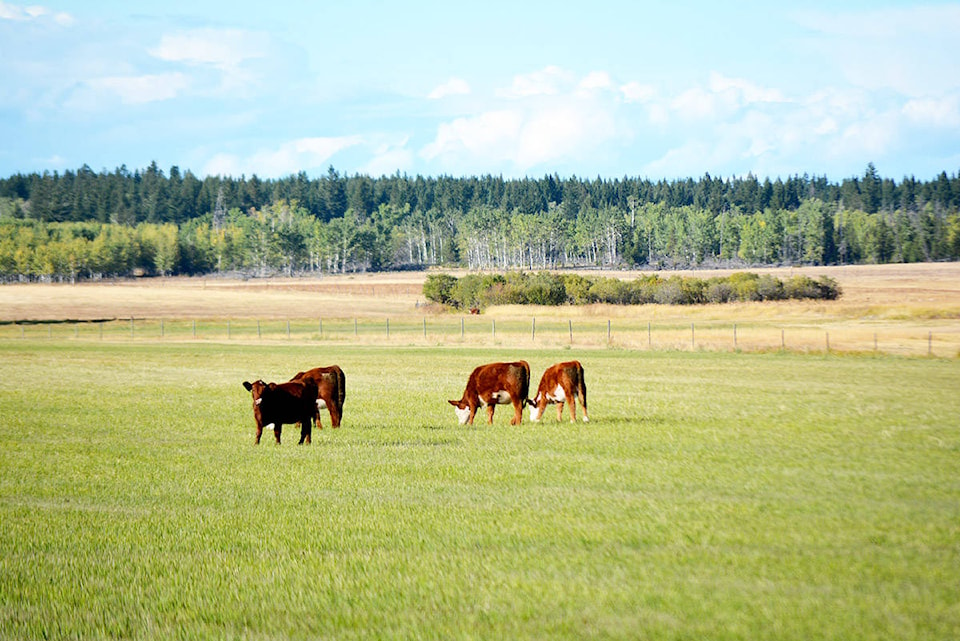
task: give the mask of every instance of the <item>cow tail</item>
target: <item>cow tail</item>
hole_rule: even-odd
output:
[[[337,375],[337,386],[338,402],[341,409],[342,409],[346,395],[346,380],[345,375],[342,369],[338,367],[336,371]]]
[[[578,392],[580,396],[584,411],[586,411],[587,405],[587,399],[586,395],[587,393],[584,372],[582,365],[578,365]]]
[[[521,361],[524,372],[524,380],[520,391],[524,404],[531,404],[529,400],[529,389],[531,374],[529,363],[525,361]]]

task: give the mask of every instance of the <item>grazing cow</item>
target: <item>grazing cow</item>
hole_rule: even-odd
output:
[[[304,372],[298,372],[291,381],[310,381],[317,387],[318,392],[316,404],[317,405],[315,417],[316,427],[322,429],[320,410],[325,408],[329,411],[332,428],[338,428],[341,424],[343,405],[346,393],[345,386],[345,376],[341,368],[336,365],[326,367],[317,367]]]
[[[481,310],[477,307],[473,307],[469,310],[471,315],[479,315]]]
[[[256,438],[255,443],[259,444],[263,429],[272,425],[277,445],[281,440],[282,424],[300,423],[301,433],[299,444],[311,443],[311,420],[317,413],[317,386],[309,381],[292,381],[284,383],[266,383],[260,379],[252,383],[248,382],[243,383],[244,388],[252,393],[254,416],[256,423]]]
[[[460,424],[472,423],[478,407],[487,407],[488,423],[492,423],[496,404],[513,403],[514,415],[510,422],[512,426],[522,423],[522,410],[528,401],[530,374],[529,364],[525,361],[508,363],[494,363],[480,366],[474,369],[470,375],[463,396],[459,401],[453,400],[448,401],[454,408]]]
[[[576,422],[576,402],[579,397],[583,410],[583,421],[588,422],[586,394],[586,388],[583,368],[579,361],[570,361],[553,365],[545,371],[540,381],[536,396],[530,403],[530,419],[535,422],[539,421],[548,403],[558,403],[557,413],[558,421],[562,420],[563,407],[565,402],[569,403],[571,422]]]

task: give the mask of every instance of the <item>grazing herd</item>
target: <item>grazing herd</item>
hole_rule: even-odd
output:
[[[571,422],[576,421],[576,406],[578,399],[583,411],[583,421],[588,422],[584,369],[578,360],[558,363],[546,370],[541,378],[536,395],[532,400],[528,398],[530,387],[530,366],[526,361],[488,363],[477,367],[469,375],[461,400],[448,400],[453,407],[460,424],[472,424],[478,409],[485,407],[488,423],[492,423],[496,405],[512,404],[514,412],[510,425],[520,425],[524,406],[530,405],[530,420],[538,422],[548,404],[557,404],[557,420],[561,421],[565,403],[569,404]],[[340,366],[333,365],[299,372],[288,381],[281,383],[266,383],[262,380],[242,383],[245,389],[251,392],[256,430],[255,443],[259,444],[263,430],[273,428],[276,444],[280,443],[283,424],[299,424],[301,431],[299,444],[311,443],[312,423],[322,430],[320,410],[327,408],[333,428],[339,427],[346,395],[346,378]]]

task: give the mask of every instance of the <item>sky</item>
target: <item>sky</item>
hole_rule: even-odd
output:
[[[195,174],[278,178],[304,171],[310,178],[325,175],[331,166],[344,175],[503,176],[672,179],[747,176],[776,178],[807,174],[835,180],[862,175],[871,162],[882,177],[930,179],[960,169],[960,2],[740,0],[736,2],[595,0],[581,4],[516,0],[476,3],[364,0],[313,1],[53,0],[32,4],[0,0],[0,176],[42,171],[142,169],[154,162],[167,173],[172,165]]]

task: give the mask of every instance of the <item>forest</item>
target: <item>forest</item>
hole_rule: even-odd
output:
[[[173,165],[166,173],[154,163],[142,170],[94,171],[86,165],[76,171],[17,174],[0,180],[0,280],[70,281],[128,276],[221,274],[251,276],[314,274],[462,266],[474,270],[542,270],[584,267],[608,269],[919,262],[960,259],[960,174],[942,173],[930,180],[883,178],[871,162],[862,175],[835,181],[808,175],[759,180],[756,176],[653,181],[639,177],[603,178],[559,177],[508,179],[499,176],[451,177],[342,175],[332,167],[322,177],[312,178],[303,172],[280,179],[208,176],[202,179]]]

